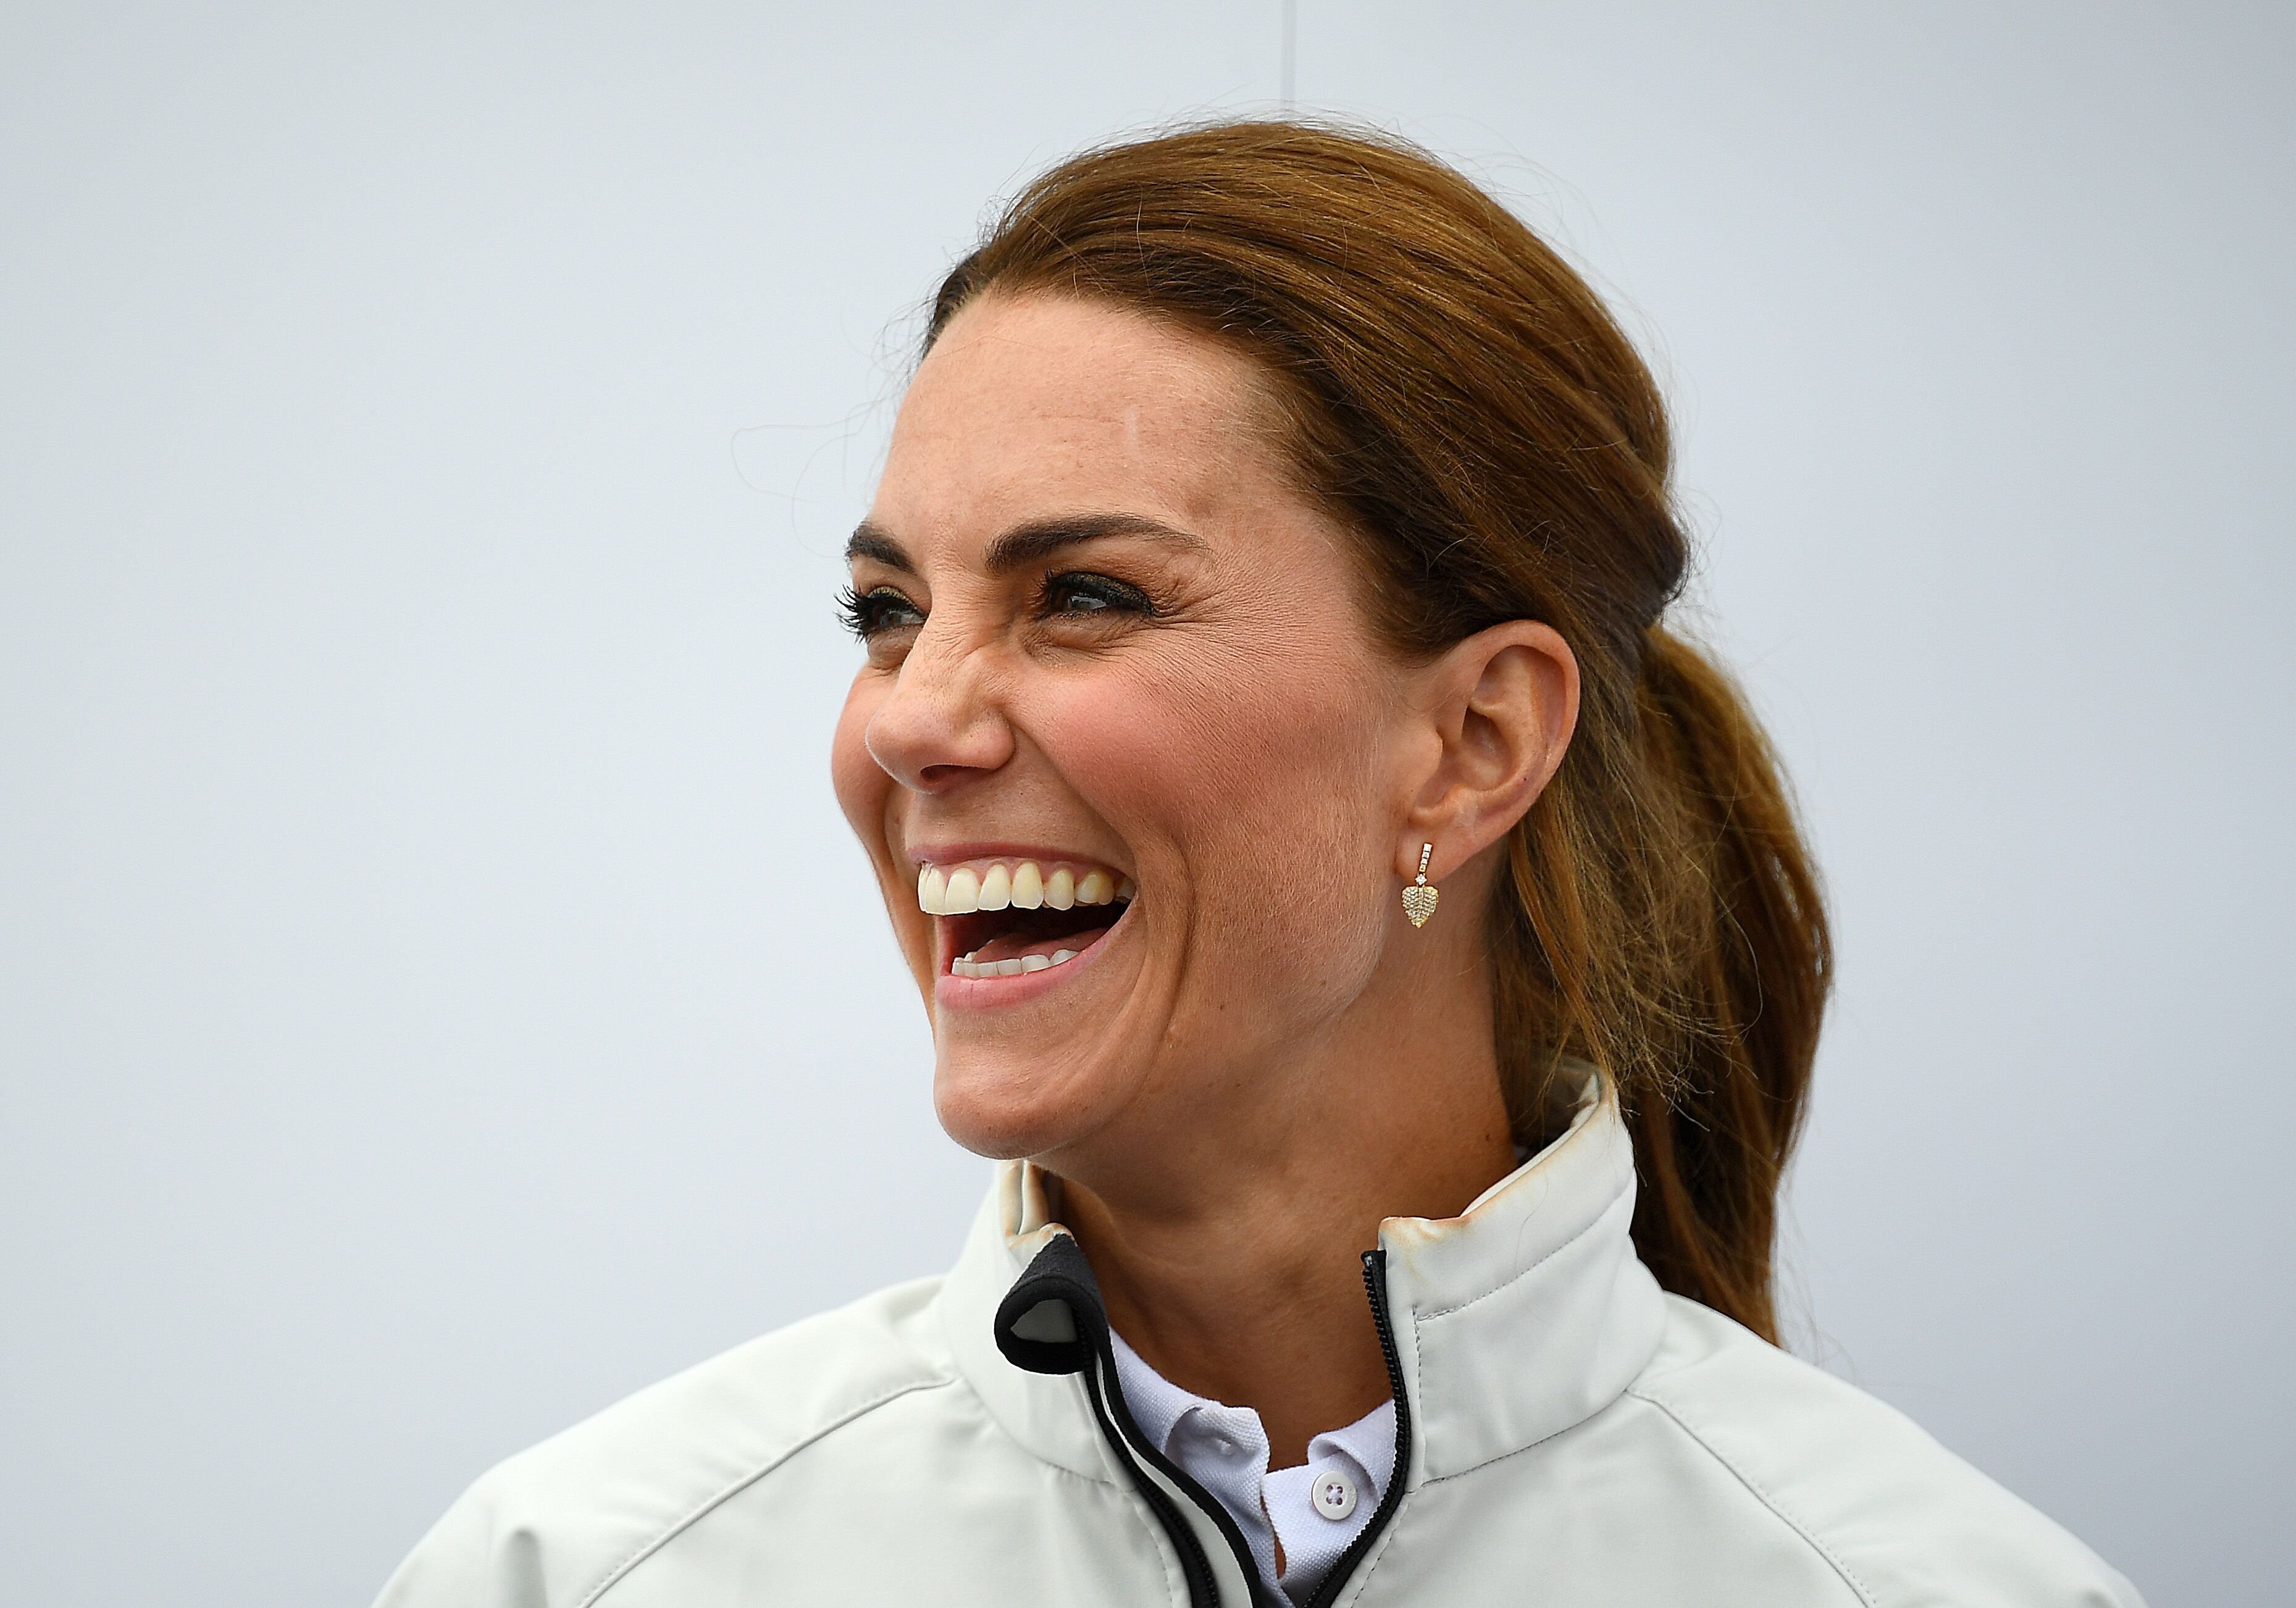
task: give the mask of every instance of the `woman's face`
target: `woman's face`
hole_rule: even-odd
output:
[[[850,552],[858,624],[867,645],[836,731],[833,772],[841,806],[874,862],[899,940],[933,1018],[939,1116],[956,1140],[984,1155],[1058,1160],[1247,1114],[1255,1101],[1307,1097],[1268,1068],[1313,1064],[1315,1047],[1371,984],[1403,925],[1393,890],[1408,793],[1430,742],[1402,715],[1408,679],[1367,630],[1350,542],[1295,488],[1268,437],[1254,366],[1221,345],[1127,312],[1070,299],[988,297],[957,315],[922,365],[898,415],[882,485]]]

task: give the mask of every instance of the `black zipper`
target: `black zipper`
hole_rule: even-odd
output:
[[[1307,1608],[1330,1608],[1363,1558],[1368,1554],[1399,1507],[1409,1473],[1413,1432],[1409,1400],[1387,1302],[1384,1250],[1374,1250],[1362,1255],[1363,1277],[1389,1374],[1396,1415],[1395,1459],[1386,1490],[1370,1522],[1333,1564],[1330,1572]]]

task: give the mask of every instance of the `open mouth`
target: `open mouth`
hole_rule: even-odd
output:
[[[1063,965],[1090,949],[1117,924],[1137,892],[1132,881],[1103,867],[1021,860],[997,860],[922,867],[918,892],[920,908],[939,918],[939,956],[948,975],[975,979],[1022,975]]]

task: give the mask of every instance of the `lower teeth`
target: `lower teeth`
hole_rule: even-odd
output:
[[[1051,956],[1031,955],[989,962],[977,962],[970,955],[956,958],[951,962],[951,974],[970,978],[1011,976],[1044,970],[1064,964],[1077,956],[1081,951],[1062,948],[1054,951]]]

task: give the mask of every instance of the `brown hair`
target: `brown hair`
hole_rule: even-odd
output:
[[[1658,620],[1681,587],[1691,553],[1670,498],[1669,425],[1652,375],[1590,287],[1523,223],[1451,168],[1393,137],[1283,121],[1201,127],[1080,154],[1031,183],[939,289],[925,345],[987,289],[1078,295],[1177,320],[1234,343],[1264,365],[1276,385],[1296,472],[1364,541],[1374,621],[1401,652],[1430,654],[1502,619],[1538,618],[1565,637],[1581,666],[1582,711],[1561,769],[1512,835],[1488,917],[1499,1063],[1517,1136],[1534,1144],[1550,1131],[1561,1058],[1576,1055],[1608,1070],[1628,1118],[1642,1185],[1632,1231],[1640,1255],[1665,1287],[1710,1305],[1775,1341],[1772,1261],[1778,1186],[1803,1111],[1831,966],[1821,893],[1770,744],[1726,676]]]

